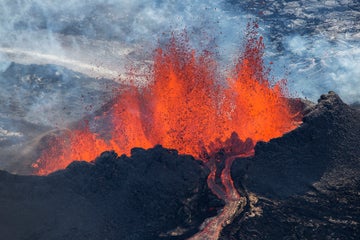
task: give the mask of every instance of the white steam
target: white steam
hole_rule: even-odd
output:
[[[0,3],[0,44],[1,62],[15,61],[21,63],[54,63],[96,77],[116,78],[124,73],[124,66],[128,60],[144,60],[138,58],[151,52],[158,42],[169,35],[170,31],[186,29],[193,36],[192,41],[195,48],[213,48],[214,44],[221,45],[223,56],[233,52],[235,45],[240,41],[246,21],[243,14],[233,15],[222,9],[222,1],[212,1],[208,3],[199,0],[173,1],[152,1],[142,0],[136,1],[124,0],[120,1],[112,0],[105,1],[101,0],[84,1],[68,0],[54,0],[50,1],[38,0],[5,0]],[[215,34],[218,43],[213,42]]]
[[[278,59],[281,64],[286,64],[289,74],[288,76],[290,87],[295,90],[301,97],[305,97],[313,100],[317,99],[320,95],[330,90],[334,90],[342,97],[345,102],[351,103],[360,101],[360,47],[359,42],[353,41],[349,41],[340,36],[336,39],[330,39],[324,36],[319,36],[313,37],[296,35],[287,37],[284,42],[285,50],[285,54]]]
[[[170,36],[171,31],[181,31],[186,29],[191,37],[190,42],[196,49],[214,49],[214,45],[222,46],[219,55],[224,59],[231,59],[230,55],[234,54],[235,43],[239,43],[246,23],[245,15],[241,14],[235,15],[229,13],[222,8],[222,1],[213,1],[209,3],[199,0],[172,1],[122,0],[93,0],[89,1],[65,0],[2,0],[0,4],[0,71],[5,71],[11,62],[23,64],[52,64],[59,65],[95,78],[107,78],[126,83],[126,67],[129,63],[134,64],[150,59],[152,52],[156,46]],[[8,104],[16,105],[16,109],[26,109],[19,114],[19,111],[13,113],[32,123],[54,126],[62,126],[75,119],[80,119],[86,112],[79,97],[85,90],[78,84],[73,84],[69,91],[57,90],[40,92],[38,96],[32,97],[30,103],[22,96],[34,94],[29,88],[11,93],[7,79],[0,79],[0,84],[8,86],[0,89],[0,102],[12,95],[11,103],[3,102],[9,109]],[[71,117],[63,112],[64,107],[71,110]],[[139,77],[137,81],[144,81]],[[26,108],[19,105],[28,105]]]
[[[216,49],[221,65],[229,64],[239,51],[239,47],[247,22],[255,17],[246,13],[247,9],[232,9],[226,0],[205,1],[199,0],[170,1],[160,0],[89,0],[85,1],[69,0],[2,0],[0,4],[0,71],[5,70],[11,61],[27,64],[32,63],[42,64],[51,63],[69,68],[94,77],[102,77],[114,79],[125,79],[127,62],[141,61],[148,58],[155,47],[170,35],[170,31],[186,29],[189,33],[191,45],[198,49]],[[338,92],[345,101],[349,103],[360,101],[359,38],[349,41],[345,34],[331,40],[331,32],[337,23],[342,30],[349,22],[330,21],[328,32],[324,35],[306,35],[303,31],[300,35],[292,34],[281,40],[284,46],[283,52],[273,52],[274,46],[266,46],[267,55],[274,63],[273,67],[276,79],[284,78],[285,71],[289,71],[288,77],[291,91],[315,101],[320,94],[332,90]],[[308,16],[315,18],[322,8],[329,9],[337,7],[331,1],[312,3],[287,3],[284,8],[278,10],[295,16],[299,18],[289,21],[293,24]],[[265,38],[271,21],[259,23]],[[322,28],[318,31],[328,31]]]

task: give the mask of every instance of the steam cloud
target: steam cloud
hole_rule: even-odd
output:
[[[238,48],[238,44],[234,47],[234,42],[239,44],[246,22],[244,14],[231,14],[222,8],[221,0],[206,4],[201,1],[134,1],[96,0],[92,1],[58,0],[51,1],[33,0],[4,0],[0,4],[0,71],[5,72],[12,62],[24,64],[53,64],[65,67],[92,77],[114,79],[118,81],[126,80],[126,64],[151,60],[152,51],[157,45],[170,36],[171,31],[186,29],[192,37],[190,40],[194,48],[210,49],[217,45],[222,46],[219,52],[219,58],[228,59],[234,49]],[[8,99],[11,94],[16,100],[16,105],[29,105],[29,111],[24,114],[27,121],[38,124],[61,126],[74,119],[62,113],[61,109],[75,104],[72,115],[84,116],[84,112],[78,101],[73,101],[77,91],[80,96],[84,91],[79,84],[74,84],[68,92],[55,90],[51,94],[45,91],[38,97],[33,98],[28,103],[23,99],[24,93],[33,94],[29,88],[15,92],[8,85],[9,80],[0,75],[0,85],[9,87],[0,88],[0,99]],[[213,35],[218,35],[215,42]],[[2,100],[2,104],[6,104],[6,100]]]
[[[30,1],[19,0],[15,1],[6,0],[1,3],[0,8],[2,15],[0,19],[1,48],[3,64],[8,60],[26,61],[13,55],[26,55],[29,61],[35,61],[40,63],[53,62],[92,75],[114,78],[123,71],[124,58],[130,53],[142,55],[147,51],[151,51],[161,39],[163,33],[168,34],[172,31],[186,28],[194,37],[192,41],[197,48],[206,48],[214,46],[213,38],[216,34],[218,43],[228,54],[234,49],[228,49],[231,44],[238,43],[246,23],[245,15],[241,13],[231,14],[223,8],[222,1],[212,1],[212,3],[203,3],[203,1],[149,1],[145,0],[135,1],[126,0],[122,1],[109,0],[79,1],[70,0],[66,1],[42,1],[38,0]],[[91,70],[91,66],[97,66],[95,70]]]
[[[310,100],[316,100],[320,94],[330,90],[335,90],[349,103],[360,101],[360,54],[359,33],[349,36],[344,32],[332,37],[329,32],[339,32],[332,27],[337,24],[343,28],[347,24],[359,24],[355,22],[333,22],[328,29],[322,29],[323,35],[314,35],[304,32],[297,34],[284,32],[282,38],[278,40],[284,46],[282,50],[277,50],[269,39],[271,22],[260,19],[248,8],[233,8],[232,1],[213,1],[209,3],[199,0],[169,1],[158,0],[154,1],[142,0],[133,1],[97,0],[88,1],[62,0],[45,1],[41,0],[3,0],[0,4],[0,71],[5,71],[11,62],[43,64],[50,63],[66,67],[93,77],[103,77],[111,79],[121,79],[126,72],[126,65],[129,61],[134,62],[149,59],[152,50],[165,38],[169,37],[171,31],[185,29],[189,32],[191,45],[197,49],[217,49],[219,61],[224,66],[230,63],[237,55],[246,24],[250,19],[259,21],[260,31],[266,39],[266,59],[275,63],[272,67],[276,79],[287,77],[291,91]],[[67,96],[63,94],[55,93],[47,98],[37,98],[35,102],[27,103],[32,105],[31,110],[27,115],[27,120],[38,123],[42,118],[47,125],[54,121],[44,116],[38,117],[34,115],[42,109],[57,110]],[[296,8],[300,18],[303,10],[309,6],[302,2],[294,6],[290,5],[282,11],[291,15]],[[324,6],[336,10],[336,4],[331,5],[328,0]],[[0,95],[6,96],[8,89],[2,88]],[[338,4],[349,4],[355,4],[349,0]],[[7,79],[0,79],[0,84],[4,85]],[[323,7],[312,4],[315,10]],[[266,10],[263,15],[270,14]],[[289,72],[286,77],[284,72]],[[298,24],[297,20],[292,23]]]
[[[292,89],[297,90],[300,96],[306,98],[313,100],[322,94],[330,90],[334,90],[348,103],[360,102],[360,45],[356,42],[350,41],[340,38],[333,40],[328,39],[324,37],[317,37],[307,38],[303,36],[296,35],[294,36],[288,36],[285,40],[285,51],[288,53],[278,59],[278,63],[288,64],[289,77],[290,81],[289,85]]]

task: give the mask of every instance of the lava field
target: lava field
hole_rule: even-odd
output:
[[[207,186],[206,179],[209,171],[203,162],[195,160],[191,155],[179,155],[177,151],[157,146],[147,150],[137,148],[131,149],[131,156],[119,156],[113,152],[104,152],[91,163],[85,162],[74,162],[65,169],[53,173],[47,176],[22,176],[0,171],[0,213],[2,217],[0,224],[0,231],[3,239],[187,239],[198,231],[205,219],[216,216],[224,206],[224,202],[216,197]],[[355,239],[359,238],[360,206],[359,196],[360,188],[360,150],[358,146],[360,142],[360,112],[342,102],[338,95],[331,92],[320,97],[318,104],[306,105],[305,115],[301,126],[279,138],[274,139],[267,143],[261,141],[256,145],[254,157],[235,159],[231,172],[236,188],[243,198],[243,206],[237,213],[233,221],[222,230],[219,239]]]

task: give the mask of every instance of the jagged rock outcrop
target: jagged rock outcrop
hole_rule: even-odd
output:
[[[4,171],[0,171],[0,229],[1,237],[5,239],[24,239],[28,240],[57,239],[91,240],[110,239],[186,239],[199,231],[199,227],[208,217],[216,215],[223,205],[209,190],[206,179],[209,172],[202,163],[187,155],[180,155],[174,150],[169,150],[159,146],[148,150],[134,148],[130,157],[123,155],[119,157],[113,152],[105,152],[91,163],[81,162],[74,162],[65,169],[46,176],[23,176],[11,174]],[[232,167],[232,175],[235,184],[241,195],[246,197],[247,203],[231,224],[227,225],[222,231],[220,239],[358,239],[360,235],[360,203],[359,199],[360,185],[360,111],[345,105],[334,92],[321,96],[318,105],[306,104],[305,115],[302,125],[297,129],[267,143],[258,143],[255,148],[255,157],[236,160]]]
[[[318,102],[304,118],[303,123],[300,127],[278,139],[274,139],[267,143],[258,143],[255,149],[255,156],[247,159],[240,159],[233,163],[232,173],[235,183],[240,191],[248,196],[248,205],[246,210],[234,221],[232,225],[224,229],[222,239],[358,239],[360,235],[360,203],[359,199],[360,185],[360,111],[352,108],[342,102],[338,95],[332,92],[322,95]]]

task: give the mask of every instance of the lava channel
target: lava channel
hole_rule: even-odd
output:
[[[208,186],[217,197],[225,202],[225,206],[217,216],[209,219],[203,223],[202,230],[188,240],[199,240],[218,239],[222,229],[227,225],[230,224],[237,214],[241,212],[246,202],[246,198],[240,196],[234,185],[230,172],[233,161],[237,158],[251,157],[254,153],[254,145],[251,139],[248,139],[244,142],[239,139],[237,134],[233,133],[230,138],[226,142],[217,141],[216,143],[212,143],[210,147],[210,153],[203,153],[203,159],[210,170],[207,181]],[[218,165],[225,165],[222,167]],[[219,178],[220,182],[216,179]]]

